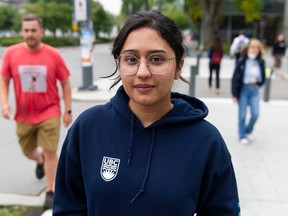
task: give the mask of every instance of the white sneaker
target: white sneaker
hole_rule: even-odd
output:
[[[240,143],[243,144],[249,144],[249,140],[246,138],[242,138],[241,140],[240,138]]]
[[[246,137],[247,138],[249,142],[253,142],[254,140],[252,135],[251,134],[247,134]]]

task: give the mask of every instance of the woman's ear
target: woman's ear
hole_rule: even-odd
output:
[[[182,70],[184,63],[184,59],[183,57],[179,63],[178,67],[176,68],[175,75],[174,79],[176,80],[180,78]]]

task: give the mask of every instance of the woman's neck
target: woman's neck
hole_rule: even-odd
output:
[[[147,127],[155,122],[161,118],[166,114],[173,108],[173,104],[169,101],[169,103],[162,104],[161,107],[159,104],[151,105],[152,106],[141,105],[134,102],[130,102],[132,101],[130,100],[128,105],[132,111],[137,117],[140,121],[144,127]]]

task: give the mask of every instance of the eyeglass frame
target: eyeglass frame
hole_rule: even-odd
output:
[[[131,74],[126,74],[128,73],[121,72],[120,67],[120,63],[119,59],[120,59],[122,55],[126,55],[126,54],[128,55],[128,53],[123,53],[116,58],[118,59],[115,59],[117,65],[120,72],[121,73],[122,73],[127,76],[131,76],[135,75],[138,71],[141,63],[141,59],[140,59],[133,54],[129,54],[130,55],[136,58],[134,59],[137,59],[137,68],[135,72]],[[147,61],[150,57],[151,56],[159,54],[163,54],[167,55],[167,57],[166,61],[170,63],[170,61],[175,60],[178,58],[176,57],[168,57],[168,54],[163,52],[164,53],[158,52],[156,53],[152,53],[146,57],[145,62],[144,62],[146,66],[150,73],[156,75],[163,74],[166,72],[159,73],[155,73],[151,71],[149,67],[149,63],[147,63]],[[169,68],[169,64],[168,67],[166,68]]]

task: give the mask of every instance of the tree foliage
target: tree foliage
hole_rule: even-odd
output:
[[[160,9],[158,8],[159,4],[159,0],[122,0],[122,3],[121,14],[125,16],[136,13],[136,12],[141,11],[153,9]],[[168,4],[172,4],[176,3],[177,0],[161,0],[161,7],[165,8],[165,5]],[[165,11],[165,9],[162,10]]]
[[[100,32],[106,33],[110,33],[114,25],[113,16],[105,11],[100,3],[96,2],[94,2],[92,8],[92,18],[94,31],[95,31],[97,36],[98,36]]]
[[[7,29],[13,30],[17,30],[17,26],[19,29],[19,24],[18,17],[19,19],[18,13],[16,9],[8,5],[2,5],[4,6],[0,6],[0,30],[9,30]]]
[[[161,3],[161,9],[162,13],[170,18],[175,21],[179,28],[182,29],[189,28],[190,24],[190,20],[189,18],[182,9],[178,8],[177,7],[177,1],[175,0],[162,0]],[[159,8],[159,1],[157,0],[144,0],[146,1],[140,0],[122,0],[122,4],[121,15],[122,17],[126,17],[131,14],[133,14],[139,11],[154,9],[158,10]]]
[[[238,8],[245,13],[245,21],[248,22],[252,22],[260,18],[261,16],[260,12],[263,6],[261,0],[236,0],[235,3]]]
[[[122,14],[127,16],[131,14],[133,14],[139,11],[147,9],[145,7],[145,5],[149,7],[149,4],[148,0],[143,1],[141,0],[122,0],[122,5],[121,12]]]
[[[72,4],[72,0],[47,0],[49,1],[45,0],[30,0],[27,2],[32,3],[44,3],[48,2],[46,3],[50,2],[63,3],[69,4]]]
[[[71,28],[72,18],[72,6],[66,3],[59,3],[51,1],[52,2],[48,2],[44,3],[45,2],[27,4],[21,7],[27,12],[25,13],[32,13],[36,14],[40,17],[41,17],[43,21],[44,27],[55,33],[58,28],[64,32],[70,29]]]
[[[206,44],[213,39],[214,35],[218,32],[219,26],[220,8],[223,0],[185,0],[186,10],[190,18],[195,22],[204,21],[205,37],[205,42]],[[261,0],[234,0],[235,7],[240,11],[244,12],[246,22],[252,22],[260,18],[261,16],[260,12],[263,5],[262,4]]]
[[[191,18],[193,21],[198,22],[202,20],[203,16],[203,12],[202,7],[200,1],[201,0],[185,0],[186,9],[187,13]]]
[[[183,12],[185,11],[176,8],[175,5],[171,4],[165,4],[163,8],[163,14],[165,15],[174,21],[181,30],[182,30],[186,29],[190,27],[190,21],[188,16]]]

